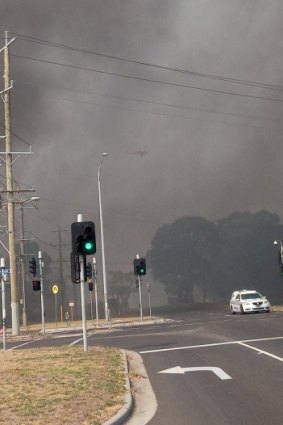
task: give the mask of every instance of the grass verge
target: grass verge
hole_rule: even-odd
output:
[[[6,351],[0,353],[0,379],[1,385],[0,416],[6,425],[62,425],[66,424],[97,425],[101,424],[114,415],[123,405],[125,390],[124,366],[121,352],[116,349],[100,347],[91,348],[85,353],[81,347],[48,348],[30,349],[18,351]]]

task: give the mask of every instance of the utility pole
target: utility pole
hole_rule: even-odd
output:
[[[12,152],[11,132],[10,101],[10,91],[13,86],[13,82],[10,78],[9,47],[15,40],[15,38],[13,38],[8,41],[8,32],[5,30],[5,43],[4,47],[0,49],[1,54],[3,51],[4,61],[4,72],[3,76],[4,84],[4,90],[0,92],[1,98],[4,104],[4,113],[5,135],[0,137],[5,139],[5,152],[0,152],[0,155],[5,155],[5,159],[1,156],[2,161],[5,162],[6,170],[6,190],[0,190],[1,193],[6,191],[7,197],[7,206],[8,224],[7,228],[9,249],[6,248],[0,240],[0,243],[7,251],[9,255],[10,280],[11,290],[12,335],[19,335],[20,331],[19,316],[19,305],[17,285],[16,255],[15,232],[15,201],[14,196],[15,192],[32,192],[36,189],[22,189],[13,190],[13,171],[12,167],[14,162],[21,154],[33,154],[31,147],[29,152]],[[17,155],[17,158],[13,160],[13,155]]]
[[[6,159],[6,174],[7,196],[8,218],[8,230],[10,273],[11,297],[12,325],[12,335],[19,335],[20,330],[19,321],[19,306],[17,289],[16,268],[15,230],[14,208],[13,179],[13,172],[12,167],[13,161],[12,156],[11,133],[10,104],[10,91],[11,87],[9,62],[8,37],[8,32],[5,31],[4,63],[4,95],[3,93],[4,109],[5,135]]]

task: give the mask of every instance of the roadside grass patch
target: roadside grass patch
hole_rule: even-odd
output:
[[[0,352],[0,380],[1,384],[0,415],[1,419],[5,425],[65,425],[63,424],[99,425],[115,414],[123,404],[125,392],[125,380],[123,359],[121,353],[118,349],[99,347],[94,347],[85,352],[82,347],[55,347],[51,348],[28,349]]]

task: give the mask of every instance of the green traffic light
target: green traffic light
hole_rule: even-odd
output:
[[[84,246],[85,248],[85,250],[90,251],[94,248],[94,244],[92,242],[88,241],[89,242],[86,242]]]

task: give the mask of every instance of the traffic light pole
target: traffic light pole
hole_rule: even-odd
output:
[[[138,279],[139,293],[139,298],[140,314],[140,319],[142,323],[143,320],[143,313],[142,304],[141,289],[141,279],[140,275],[138,275]]]
[[[80,254],[79,256],[80,276],[81,301],[82,324],[83,336],[83,345],[85,353],[88,349],[87,340],[87,329],[86,322],[85,301],[85,285],[84,287],[85,279],[85,256]],[[77,217],[77,223],[82,222],[83,222],[83,218],[82,214],[78,214]]]
[[[136,269],[140,268],[137,266],[139,266],[140,258],[139,254],[136,254],[136,257],[134,261],[134,273],[137,275],[138,279],[139,300],[140,317],[141,323],[143,320],[143,315],[142,304],[141,287],[141,279],[140,272]]]
[[[38,251],[39,266],[40,280],[40,285],[41,303],[41,307],[42,325],[42,332],[45,333],[45,318],[44,299],[44,294],[43,275],[43,266],[42,255],[41,251]]]
[[[96,259],[97,258],[93,257],[93,279],[94,287],[95,297],[95,301],[96,319],[96,324],[98,327],[99,321],[98,306],[98,302],[97,285],[97,276],[96,263]]]
[[[86,323],[85,304],[85,295],[84,278],[85,280],[84,271],[84,256],[80,254],[79,258],[80,266],[80,279],[81,299],[81,304],[82,318],[83,338],[83,343],[85,353],[88,349],[87,342],[87,328]]]

